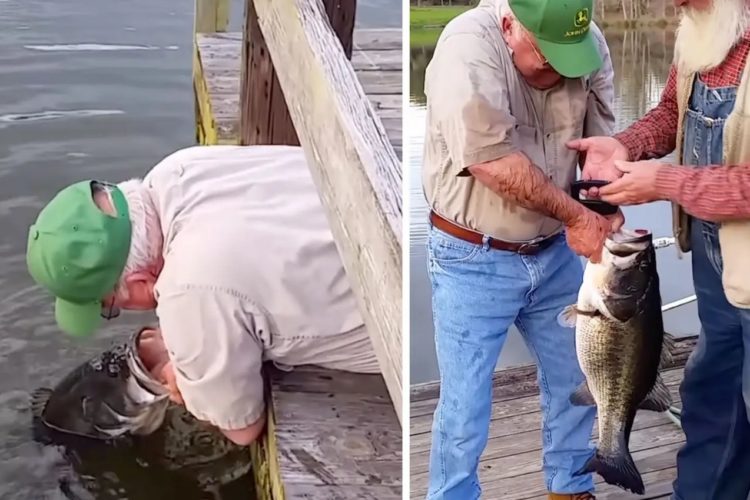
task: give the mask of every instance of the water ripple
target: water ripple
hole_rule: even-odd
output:
[[[48,44],[24,45],[24,48],[31,50],[52,52],[69,51],[123,51],[146,50],[161,50],[163,47],[147,45],[108,44],[88,43],[80,43],[76,44]]]
[[[0,122],[10,123],[15,122],[24,122],[48,120],[70,117],[85,117],[124,114],[124,111],[112,109],[84,109],[80,110],[68,110],[46,111],[32,113],[10,114],[0,115]]]

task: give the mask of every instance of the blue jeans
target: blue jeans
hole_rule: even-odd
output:
[[[689,358],[680,390],[682,401],[682,423],[687,442],[677,455],[677,478],[674,483],[674,500],[747,500],[750,490],[750,368],[750,311],[733,307],[727,300],[721,283],[722,263],[717,224],[693,218],[691,232],[692,266],[701,330],[696,348]],[[723,126],[734,105],[736,89],[729,87],[710,89],[696,78],[685,123],[684,163],[699,166],[722,163],[723,147]]]
[[[699,315],[702,327],[697,346],[686,364],[684,380],[680,390],[683,405],[682,423],[686,436],[686,443],[677,455],[678,477],[674,484],[674,498],[681,500],[746,500],[750,491],[750,426],[747,409],[749,398],[750,365],[746,352],[750,351],[750,311],[737,309],[728,303],[721,286],[721,258],[716,225],[694,219],[692,226],[692,264]]]
[[[574,493],[592,491],[594,486],[591,474],[573,477],[573,473],[582,467],[594,451],[589,444],[596,408],[572,406],[567,399],[584,379],[577,361],[574,345],[574,329],[561,327],[557,322],[557,315],[565,306],[575,303],[582,278],[581,262],[568,247],[562,235],[549,247],[534,256],[496,250],[486,245],[477,245],[455,238],[432,227],[428,239],[429,274],[431,279],[436,348],[441,382],[440,398],[433,418],[428,500],[471,500],[481,497],[477,472],[478,462],[487,443],[492,403],[492,376],[509,327],[515,322],[536,362],[542,413],[543,470],[549,492]]]

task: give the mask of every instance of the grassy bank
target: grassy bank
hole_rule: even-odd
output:
[[[430,7],[411,7],[410,12],[410,27],[413,31],[416,28],[439,28],[443,27],[452,19],[461,13],[469,9],[469,6],[434,6]]]
[[[442,30],[442,28],[412,28],[410,31],[410,47],[430,47],[435,46]]]

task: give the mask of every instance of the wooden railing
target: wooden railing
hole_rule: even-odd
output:
[[[288,114],[296,132],[296,137],[306,154],[312,174],[324,204],[340,254],[355,293],[397,415],[401,418],[402,388],[402,222],[401,165],[382,124],[358,80],[345,50],[347,33],[350,38],[354,19],[345,15],[346,2],[310,0],[248,0],[248,13],[255,17],[245,23],[245,49],[256,34],[248,33],[248,27],[257,26],[272,61],[274,73],[284,97],[285,110],[275,116]],[[268,122],[268,116],[257,117],[254,121],[243,117],[240,134],[242,144]],[[242,115],[255,111],[241,101]],[[243,93],[247,82],[243,76]],[[281,104],[276,102],[269,112]]]
[[[336,243],[371,339],[396,415],[401,419],[402,401],[402,174],[401,163],[381,121],[361,85],[351,63],[356,0],[245,0],[239,94],[239,144],[294,144],[302,147],[329,220]],[[227,30],[230,4],[228,0],[195,0],[196,33],[214,33]],[[206,128],[200,120],[196,120],[197,135]],[[196,54],[196,69],[201,67]]]

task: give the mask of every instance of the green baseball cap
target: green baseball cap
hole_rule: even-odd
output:
[[[593,36],[590,31],[591,17],[593,13],[593,0],[509,0],[509,6],[518,20],[529,32],[533,34],[542,53],[554,69],[564,77],[577,78],[591,73],[601,67],[602,61]]]
[[[102,299],[113,290],[124,269],[129,252],[131,236],[131,226],[127,202],[122,192],[116,186],[102,182],[89,180],[76,183],[60,191],[40,212],[35,223],[29,228],[26,259],[29,272],[35,281],[49,290],[56,297],[55,315],[58,326],[69,335],[86,336],[94,332],[101,321]],[[97,185],[109,187],[116,215],[109,215],[99,209],[94,200],[93,189]]]

